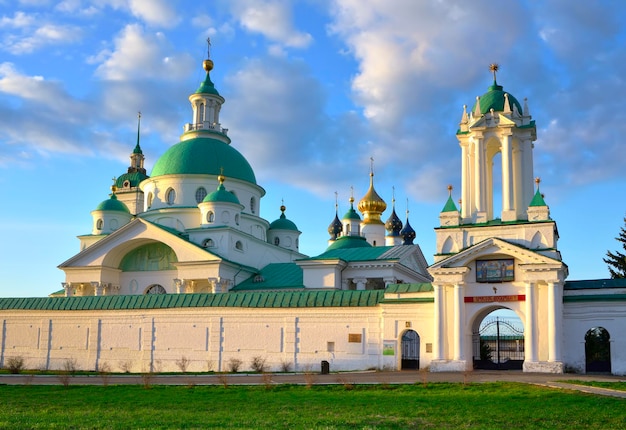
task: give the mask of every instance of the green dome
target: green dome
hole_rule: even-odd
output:
[[[156,162],[151,173],[152,178],[159,176],[175,174],[186,174],[219,175],[223,172],[228,177],[256,184],[255,174],[247,160],[235,149],[227,143],[213,138],[203,137],[197,137],[179,142],[168,149]]]
[[[232,193],[226,190],[222,183],[220,184],[216,190],[206,196],[203,200],[203,202],[225,202],[237,204],[240,204],[238,198]]]
[[[352,206],[350,208],[345,214],[342,219],[345,220],[361,220],[361,218]]]
[[[299,231],[295,223],[286,218],[286,217],[283,212],[278,220],[273,221],[270,225],[270,229],[275,230],[286,230]]]
[[[342,236],[337,239],[328,247],[326,251],[338,249],[353,248],[372,247],[363,236]]]
[[[137,172],[127,173],[121,175],[117,178],[115,182],[115,186],[119,189],[124,189],[124,182],[129,181],[131,187],[138,187],[139,183],[150,177],[146,174],[138,171]]]
[[[480,97],[480,110],[481,114],[485,114],[492,109],[496,112],[500,112],[504,111],[504,104],[505,96],[504,98],[505,91],[503,91],[503,87],[499,85],[494,80],[494,84],[489,87],[487,92]],[[521,115],[523,111],[519,102],[512,94],[508,93],[508,98],[512,110],[514,105],[517,106],[518,111]],[[473,105],[472,112],[474,112],[476,108],[476,104]]]
[[[116,194],[112,194],[110,198],[102,202],[96,207],[95,211],[117,211],[121,212],[130,213],[129,209],[124,203],[119,201],[115,195]]]
[[[195,94],[211,94],[220,96],[219,95],[219,94],[210,78],[209,72],[207,72],[205,80],[201,83],[200,87],[196,90]]]

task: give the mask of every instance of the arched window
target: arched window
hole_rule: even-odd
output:
[[[102,219],[98,219],[96,223],[96,227],[98,230],[102,230],[103,228],[103,221]]]
[[[250,210],[252,214],[255,214],[256,212],[256,200],[254,196],[250,198]]]
[[[207,222],[209,223],[213,223],[215,220],[215,216],[214,212],[210,211],[209,211],[206,216]]]
[[[274,240],[274,245],[279,246],[280,242],[280,241],[279,237],[275,237]]]
[[[239,214],[236,214],[235,217],[235,221],[236,225],[239,225]]]
[[[164,287],[158,284],[153,284],[155,285],[152,285],[146,289],[145,294],[166,294],[167,292]]]
[[[174,204],[176,196],[176,193],[174,189],[173,188],[169,188],[166,193],[166,201],[168,205],[170,205]]]
[[[243,250],[243,245],[241,241],[237,241],[235,245],[235,248],[238,250]]]
[[[199,187],[196,191],[195,197],[198,204],[202,202],[203,201],[207,194],[207,192],[205,188],[203,187]]]
[[[198,121],[199,123],[203,123],[205,119],[205,107],[204,103],[201,103],[199,107],[199,116]]]
[[[215,246],[213,239],[209,238],[206,238],[202,243],[202,247],[207,248],[211,248]]]
[[[150,192],[147,197],[147,206],[148,210],[152,205],[153,199],[153,194]]]

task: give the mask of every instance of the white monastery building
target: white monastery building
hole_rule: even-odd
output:
[[[185,356],[191,371],[227,371],[232,360],[241,360],[246,371],[254,357],[262,357],[271,369],[315,370],[326,360],[331,370],[427,368],[431,371],[462,371],[505,364],[528,372],[603,371],[626,375],[626,339],[621,334],[626,324],[626,283],[622,280],[566,281],[569,271],[558,249],[558,230],[533,175],[533,156],[536,127],[526,100],[521,103],[495,81],[488,89],[469,110],[464,107],[457,135],[460,147],[461,197],[458,208],[450,195],[440,215],[434,264],[427,265],[407,216],[404,224],[395,213],[395,203],[386,222],[381,219],[388,206],[376,191],[372,166],[368,192],[340,219],[338,212],[330,225],[328,247],[322,254],[310,257],[299,252],[300,232],[282,205],[279,218],[271,222],[260,216],[264,192],[246,158],[236,149],[219,119],[224,100],[211,81],[212,59],[204,60],[206,78],[190,97],[191,116],[179,141],[160,156],[148,176],[138,136],[127,172],[117,177],[110,196],[92,211],[93,230],[80,236],[80,251],[58,267],[66,273],[62,291],[40,298],[0,298],[0,367],[11,357],[22,356],[29,368],[60,369],[70,359],[83,370],[107,368],[137,372],[178,370],[176,362]],[[523,326],[516,335],[498,336],[480,331],[486,316],[498,308],[513,311]],[[502,181],[494,179],[493,160],[501,160]],[[494,190],[494,184],[502,182],[502,190]],[[502,202],[494,202],[494,195],[502,195]]]

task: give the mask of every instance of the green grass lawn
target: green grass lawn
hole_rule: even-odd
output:
[[[304,386],[282,385],[267,388],[263,386],[194,386],[152,386],[149,390],[139,386],[0,386],[0,428],[109,428],[116,429],[139,428],[222,428],[279,429],[401,429],[447,428],[511,429],[538,428],[575,429],[579,428],[610,429],[626,428],[626,404],[624,400],[517,383],[454,384],[446,383],[432,383],[425,385],[379,386]]]
[[[581,385],[604,388],[621,391],[626,391],[626,383],[618,381],[615,382],[601,381],[573,380],[567,380],[566,383]]]

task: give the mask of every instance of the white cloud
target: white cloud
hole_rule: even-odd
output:
[[[93,62],[99,59],[103,60],[102,64],[97,68],[96,75],[106,80],[135,80],[143,78],[156,78],[168,80],[175,80],[187,76],[193,68],[193,59],[187,54],[178,54],[162,33],[145,33],[142,27],[137,24],[126,25],[114,41],[115,47],[113,51],[103,50],[94,57],[90,57],[88,61]]]
[[[11,17],[3,16],[0,19],[0,28],[4,27],[21,28],[26,28],[34,25],[36,19],[34,15],[29,15],[21,11],[16,11],[11,19]]]
[[[312,43],[313,38],[309,33],[298,31],[294,25],[290,1],[267,1],[245,0],[237,0],[232,3],[233,15],[238,19],[241,26],[250,32],[259,33],[273,42],[278,43],[291,48],[306,48]]]
[[[134,16],[141,18],[148,24],[160,26],[168,28],[176,26],[180,20],[176,12],[176,8],[173,6],[171,1],[165,0],[130,0],[129,5],[130,9]]]

